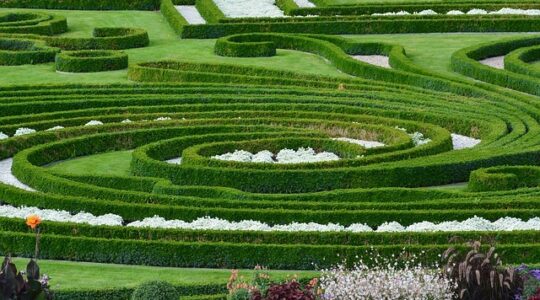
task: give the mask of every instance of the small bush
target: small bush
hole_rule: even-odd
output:
[[[132,296],[132,300],[178,300],[179,294],[173,285],[167,282],[161,281],[150,281],[140,285],[134,292]]]

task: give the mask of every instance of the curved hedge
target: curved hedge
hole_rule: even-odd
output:
[[[453,54],[451,58],[451,66],[454,71],[479,80],[509,88],[535,95],[540,95],[540,79],[493,68],[493,67],[483,65],[478,61],[486,58],[505,55],[514,50],[524,47],[536,45],[540,43],[540,36],[533,36],[525,38],[517,38],[505,39],[485,44],[469,47],[458,51]]]
[[[45,46],[40,46],[37,42],[29,40],[0,38],[0,65],[12,65],[37,64],[50,62],[54,61],[54,57],[59,51],[59,49]]]
[[[0,198],[5,204],[77,211],[83,210],[95,214],[115,213],[128,222],[154,216],[189,221],[208,216],[232,221],[255,220],[274,225],[298,222],[337,223],[344,225],[360,223],[375,227],[394,221],[406,226],[418,222],[460,221],[477,216],[493,221],[503,217],[534,218],[540,214],[540,191],[533,171],[540,160],[540,111],[535,97],[480,82],[432,73],[413,64],[400,46],[384,43],[362,43],[335,36],[261,33],[230,36],[217,41],[215,51],[223,55],[250,57],[269,54],[279,49],[303,51],[322,56],[348,76],[337,77],[312,75],[272,69],[227,64],[162,61],[134,64],[129,70],[130,85],[61,85],[0,88],[0,130],[11,137],[19,127],[34,128],[37,133],[0,140],[0,159],[13,158],[12,173],[39,192],[30,192],[0,184]],[[538,232],[525,231],[505,232],[402,232],[398,233],[215,231],[92,226],[44,222],[43,256],[48,258],[178,266],[221,267],[251,267],[257,263],[273,268],[309,269],[329,266],[344,259],[354,260],[372,247],[386,257],[405,250],[413,254],[426,252],[425,260],[433,260],[449,246],[459,246],[476,236],[487,242],[496,242],[509,263],[536,262],[539,258]],[[253,151],[302,146],[337,152],[342,160],[312,164],[278,165],[217,161],[209,157],[240,148]],[[48,169],[50,164],[83,156],[130,149],[130,175],[79,175]],[[0,219],[2,241],[0,252],[26,255],[33,238],[21,222]],[[475,19],[462,17],[465,28],[475,21],[486,30],[516,22],[537,22],[526,18],[488,17]],[[452,150],[451,132],[483,140],[473,149]],[[388,55],[392,70],[363,63],[350,55]],[[280,26],[307,26],[307,20],[256,20],[273,31]],[[369,149],[332,139],[340,137],[383,142],[385,147]],[[355,28],[360,24],[356,18],[314,19],[315,27],[341,22]],[[515,175],[528,184],[509,185],[491,169],[507,165],[502,173]],[[471,190],[454,191],[433,189],[434,185],[466,182],[470,179]],[[417,21],[427,28],[448,18],[404,18],[402,25]],[[222,36],[229,26],[240,26],[222,19],[211,35]],[[417,146],[410,135],[419,132],[432,141]],[[101,120],[104,126],[82,126],[92,120]],[[184,162],[179,165],[164,162],[180,156]],[[375,27],[384,19],[371,17]],[[46,131],[55,126],[66,127],[57,131]],[[255,23],[245,20],[247,31]]]
[[[104,27],[94,29],[92,38],[81,38],[59,37],[51,37],[46,39],[47,45],[60,48],[64,50],[98,50],[102,49],[109,50],[118,50],[136,48],[145,47],[149,45],[149,39],[147,31],[143,29],[133,28],[128,28]]]
[[[538,46],[527,47],[516,50],[505,56],[504,64],[506,70],[525,75],[540,78],[540,69],[530,64],[531,63],[536,62],[540,60],[540,45]]]
[[[4,13],[0,13],[0,33],[19,34],[31,34],[52,36],[53,35],[63,33],[67,31],[67,22],[65,18],[61,16],[46,14],[47,13],[29,12],[11,12],[9,11]]]
[[[160,0],[4,0],[0,2],[0,7],[15,8],[26,8],[49,9],[61,9],[84,10],[158,10],[160,5]]]
[[[82,72],[99,72],[124,69],[128,67],[128,56],[125,52],[105,51],[75,51],[71,52],[63,52],[57,55],[55,60],[56,62],[56,71],[71,72],[77,73]]]

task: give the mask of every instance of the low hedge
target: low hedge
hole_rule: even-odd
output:
[[[473,191],[490,191],[505,190],[529,187],[536,187],[540,185],[540,167],[530,166],[503,166],[499,167],[496,167],[477,170],[471,173],[469,184],[469,189]]]
[[[460,50],[454,53],[451,58],[451,66],[453,70],[464,75],[489,83],[498,85],[516,90],[535,95],[540,95],[540,79],[510,72],[505,70],[501,70],[488,66],[483,65],[478,61],[486,58],[505,55],[519,48],[537,45],[540,43],[540,36],[533,36],[524,38],[512,38],[474,46]]]
[[[535,62],[540,61],[540,45],[537,46],[527,47],[516,50],[512,52],[505,56],[504,61],[504,66],[506,70],[517,73],[538,78],[540,78],[540,67],[530,64]]]
[[[0,7],[17,8],[57,9],[86,10],[158,10],[160,5],[160,0],[83,0],[2,0],[0,3]]]
[[[50,36],[66,32],[67,30],[67,22],[65,17],[43,13],[33,12],[8,12],[0,15],[0,33],[11,34],[29,34]]]
[[[237,244],[225,243],[189,243],[170,241],[150,241],[80,238],[42,234],[40,241],[40,257],[44,259],[67,259],[77,261],[88,261],[106,263],[135,264],[177,267],[240,268],[252,268],[257,265],[262,265],[271,269],[286,269],[309,270],[330,267],[344,261],[354,262],[360,259],[370,257],[375,250],[383,256],[388,257],[402,253],[416,254],[421,262],[433,262],[438,260],[441,253],[451,246],[461,249],[468,248],[464,245],[447,244],[429,245],[405,245],[395,244],[387,246],[355,246],[337,245],[333,246],[303,245],[265,245],[241,243]],[[4,255],[9,253],[15,256],[32,256],[35,239],[34,234],[1,232],[0,254]],[[540,244],[522,244],[498,245],[497,250],[508,264],[534,263],[540,260]]]
[[[203,18],[209,23],[219,23],[220,20],[225,18],[225,16],[221,10],[216,5],[213,0],[196,0],[196,4],[195,5],[197,9]]]
[[[128,56],[125,52],[105,51],[74,51],[72,52],[63,52],[56,55],[56,71],[79,73],[82,72],[97,72],[117,70],[128,68]]]
[[[63,300],[112,300],[110,299],[119,300],[131,300],[131,297],[135,288],[129,288],[116,288],[87,290],[62,290],[54,292],[54,299]],[[192,285],[184,284],[175,286],[179,295],[184,299],[192,299],[192,297],[202,297],[198,299],[213,299],[215,294],[222,294],[226,292],[226,283],[221,284],[214,284]],[[194,295],[200,295],[198,296],[192,296]],[[214,298],[216,299],[221,299],[221,298]]]
[[[13,39],[0,38],[0,65],[10,65],[37,64],[50,62],[54,61],[54,58],[59,51],[59,49],[45,46],[38,45],[38,42],[29,40]]]
[[[177,34],[181,34],[182,30],[183,30],[183,26],[189,24],[185,18],[179,13],[174,4],[172,0],[162,0],[160,8],[161,13],[173,29]]]
[[[334,35],[347,34],[378,34],[452,32],[534,32],[540,25],[540,18],[510,15],[506,16],[488,15],[477,15],[451,16],[443,15],[441,16],[402,16],[393,18],[381,17],[369,17],[330,21],[319,21],[315,18],[307,18],[300,20],[259,21],[256,19],[250,22],[227,23],[191,25],[184,26],[181,37],[188,38],[208,39],[222,37],[234,34],[249,33],[293,33],[316,34],[330,34]],[[212,16],[202,15],[208,22]],[[214,15],[213,20],[217,20]]]
[[[143,29],[131,28],[108,28],[95,28],[93,32],[94,37],[90,38],[51,37],[46,39],[47,45],[60,48],[64,50],[118,50],[136,48],[145,47],[149,45],[149,39],[147,31]]]

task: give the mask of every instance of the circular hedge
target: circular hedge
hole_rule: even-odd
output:
[[[44,13],[30,12],[7,12],[5,13],[0,13],[0,32],[3,33],[28,34],[49,35],[53,35],[63,33],[67,31],[67,22],[65,18],[61,16],[56,16]]]
[[[63,52],[56,55],[56,71],[79,73],[84,72],[99,72],[124,69],[128,67],[128,56],[126,53],[117,51],[93,51],[81,51]]]
[[[59,49],[45,46],[38,46],[36,42],[28,40],[14,39],[0,39],[0,65],[13,65],[34,64],[45,63],[54,61],[55,56]]]
[[[132,300],[178,300],[179,294],[173,285],[167,282],[159,281],[149,281],[139,286],[134,292],[132,296]]]

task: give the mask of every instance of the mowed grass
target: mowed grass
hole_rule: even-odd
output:
[[[129,170],[131,158],[131,151],[114,151],[116,152],[111,152],[87,156],[68,160],[56,163],[49,167],[50,170],[77,175],[104,175],[125,176],[129,175]]]
[[[202,284],[213,283],[225,285],[229,276],[231,271],[226,269],[172,268],[92,263],[46,260],[37,260],[42,274],[47,274],[51,279],[51,286],[52,290],[80,290],[103,289],[118,287],[134,287],[144,282],[152,280],[161,280],[173,283],[178,285],[185,284]],[[269,271],[272,278],[278,280],[282,280],[296,275],[300,277],[314,277],[318,275],[318,272],[312,271],[274,271]],[[15,262],[19,270],[25,270],[29,259],[23,258],[16,258]],[[240,275],[249,278],[254,275],[254,270],[241,270]]]
[[[341,73],[328,62],[318,56],[296,51],[280,50],[275,57],[261,59],[245,58],[227,58],[215,55],[213,52],[215,40],[183,40],[178,37],[159,12],[137,11],[78,11],[56,10],[38,10],[65,16],[68,21],[69,32],[62,35],[73,37],[90,37],[95,27],[133,27],[142,28],[148,31],[151,43],[149,47],[125,50],[129,55],[130,63],[134,63],[161,60],[180,60],[196,62],[223,63],[265,67],[276,69],[294,71],[312,74],[319,74],[337,76],[347,76]],[[0,76],[0,84],[28,84],[51,83],[129,83],[127,76],[127,70],[80,74],[56,74],[53,62],[48,64],[17,66],[1,66],[0,70],[4,75],[8,72],[9,76]],[[15,9],[0,9],[0,13],[7,11],[18,11]]]

